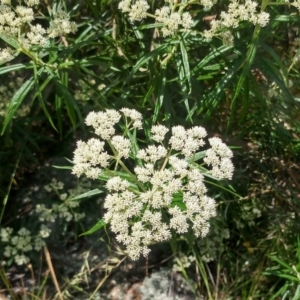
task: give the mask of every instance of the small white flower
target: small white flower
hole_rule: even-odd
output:
[[[118,6],[118,7],[121,11],[125,13],[126,12],[130,12],[131,2],[131,0],[124,0],[120,2]]]
[[[23,1],[27,4],[25,5],[32,7],[30,6],[38,5],[40,2],[40,0],[25,0]]]
[[[122,191],[126,190],[129,186],[129,182],[126,180],[121,179],[119,176],[118,176],[110,178],[107,182],[106,185],[106,186],[109,191]]]
[[[181,23],[184,28],[186,29],[190,29],[193,25],[193,23],[194,23],[192,18],[190,14],[188,12],[184,12],[182,15],[182,19]]]
[[[130,140],[125,138],[122,136],[114,136],[111,140],[111,142],[114,147],[117,151],[117,158],[120,159],[123,157],[128,159],[131,148],[131,144]]]
[[[136,157],[143,160],[147,162],[155,162],[167,156],[167,149],[164,147],[160,145],[158,146],[150,145],[145,149],[139,150]]]
[[[17,265],[23,265],[28,263],[29,262],[29,258],[27,256],[23,255],[18,255],[18,253],[15,257],[15,259],[14,259]]]
[[[165,134],[169,131],[168,128],[163,125],[153,125],[151,129],[152,139],[157,142],[159,142],[159,143],[163,141],[165,137]]]
[[[133,122],[133,128],[142,129],[142,114],[137,111],[134,109],[123,108],[119,111],[123,113],[125,117],[130,118]]]
[[[3,48],[5,49],[0,49],[0,63],[8,62],[9,61],[13,59],[14,59],[14,55],[12,55],[16,52],[9,48]]]
[[[1,0],[1,4],[4,5],[11,5],[11,0]]]
[[[40,232],[39,233],[42,238],[46,238],[50,236],[51,230],[52,229],[49,229],[46,225],[42,224],[40,230]]]
[[[77,147],[74,153],[74,159],[73,157],[74,166],[72,170],[72,174],[79,176],[85,174],[90,178],[97,179],[101,172],[101,168],[105,168],[109,165],[110,157],[104,150],[104,145],[105,143],[97,139],[92,138],[86,143],[82,141],[77,141]]]
[[[115,132],[114,125],[118,122],[119,122],[121,116],[120,113],[115,110],[111,109],[109,109],[105,111],[107,112],[90,112],[86,118],[85,122],[88,126],[92,126],[95,130],[95,133],[101,137],[102,139],[107,140],[111,138],[111,136],[115,134]]]
[[[45,241],[40,237],[39,236],[35,238],[34,243],[34,248],[36,251],[40,251],[43,246],[45,245]]]
[[[8,242],[12,234],[13,230],[12,228],[8,227],[4,228],[1,228],[0,235],[2,243],[3,242]]]
[[[129,17],[131,21],[139,21],[147,17],[147,11],[150,7],[146,0],[138,0],[130,7]]]
[[[262,13],[258,14],[257,19],[257,25],[258,23],[261,27],[265,27],[269,22],[270,17],[269,13],[265,12],[260,12]]]

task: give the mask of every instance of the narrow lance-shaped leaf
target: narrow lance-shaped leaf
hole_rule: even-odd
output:
[[[89,197],[103,193],[103,191],[98,189],[94,189],[94,190],[89,191],[85,193],[78,195],[67,200],[77,200]]]
[[[33,86],[35,81],[34,77],[32,77],[24,83],[15,94],[13,97],[7,110],[1,133],[1,135],[4,133],[9,123],[17,110],[22,103],[22,102],[29,92]],[[38,75],[42,74],[42,70],[38,70]]]
[[[26,68],[28,66],[24,64],[14,64],[16,65],[12,65],[3,67],[0,68],[0,75],[11,72]]]
[[[181,39],[180,43],[181,55],[183,66],[184,71],[185,75],[185,79],[187,80],[188,86],[189,91],[187,92],[190,93],[191,92],[191,88],[190,73],[190,69],[188,55],[186,47],[186,45],[183,39]]]
[[[133,68],[126,81],[126,83],[131,79],[136,72],[138,70],[146,63],[153,58],[159,55],[162,51],[168,47],[168,44],[165,44],[148,53],[139,59]]]
[[[244,82],[248,75],[251,70],[251,67],[252,65],[256,54],[258,42],[259,41],[258,34],[253,40],[250,46],[245,59],[241,66],[243,69],[236,87],[232,102],[231,103],[231,108],[233,107],[237,98],[241,91],[243,86],[244,86]]]
[[[190,83],[187,83],[187,77],[186,72],[183,61],[183,57],[176,56],[176,63],[178,71],[179,79],[179,83],[181,88],[181,92],[183,97],[183,101],[187,110],[188,114],[189,117],[190,115],[190,109],[188,99],[188,84],[190,87]],[[191,118],[190,120],[192,121]]]
[[[102,228],[106,225],[107,225],[105,221],[102,219],[100,220],[91,228],[87,231],[81,234],[80,236],[87,235],[89,235],[97,231]]]
[[[39,82],[38,73],[35,63],[33,66],[35,82],[36,89],[36,93],[34,97],[38,97],[40,105],[44,112],[48,120],[53,128],[57,131],[57,130],[49,113],[43,99],[42,95],[41,91],[42,92],[52,79],[52,76],[48,77],[40,87]]]
[[[0,35],[0,39],[1,39],[11,46],[12,47],[17,50],[21,49],[20,48],[19,44],[13,39],[1,34]]]
[[[157,120],[159,112],[164,100],[165,89],[166,81],[166,66],[164,66],[161,71],[159,75],[158,77],[157,75],[157,95],[155,105],[154,114],[152,120],[152,121],[154,124]]]

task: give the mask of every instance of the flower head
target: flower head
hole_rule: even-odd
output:
[[[78,141],[77,148],[74,153],[74,162],[73,173],[78,176],[84,173],[91,178],[98,178],[102,168],[108,168],[112,157],[115,162],[115,168],[107,172],[111,177],[107,180],[106,187],[108,192],[104,202],[104,207],[107,211],[104,216],[105,222],[110,223],[111,229],[116,235],[116,239],[125,245],[129,256],[133,259],[137,259],[142,255],[148,255],[152,243],[166,241],[171,238],[172,233],[184,234],[193,230],[196,237],[203,237],[207,235],[210,227],[209,222],[212,217],[216,216],[216,205],[215,200],[207,196],[207,189],[204,179],[205,175],[195,161],[196,153],[205,144],[204,139],[207,134],[203,127],[196,126],[186,130],[183,126],[176,126],[172,127],[170,140],[162,145],[168,130],[164,125],[154,125],[151,129],[151,140],[159,144],[152,144],[140,149],[134,136],[129,130],[141,125],[142,116],[139,112],[124,107],[119,111],[125,116],[125,135],[115,135],[115,125],[119,122],[121,114],[114,110],[107,110],[106,112],[90,113],[85,122],[94,128],[96,133],[102,137],[112,149],[112,155],[107,154],[104,150],[105,141],[92,138],[88,142]],[[208,140],[211,146],[205,153],[204,161],[213,169],[205,171],[217,179],[231,178],[233,173],[232,152],[219,138],[212,138]],[[123,159],[136,159],[127,168]],[[117,173],[119,165],[127,173],[126,177],[121,175],[124,172]],[[125,138],[126,132],[131,139]]]

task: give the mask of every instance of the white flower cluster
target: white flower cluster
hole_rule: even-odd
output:
[[[16,264],[19,265],[27,264],[30,258],[23,253],[29,252],[33,250],[39,251],[45,244],[44,239],[48,237],[51,231],[45,225],[41,225],[39,235],[35,236],[32,236],[30,231],[24,227],[19,230],[15,236],[13,233],[13,228],[7,227],[1,228],[0,232],[0,236],[1,242],[5,244],[3,255],[8,258],[13,258]]]
[[[217,0],[200,0],[201,5],[205,6],[204,7],[204,11],[207,11],[211,9],[213,5],[217,3]]]
[[[7,48],[0,49],[0,63],[3,63],[11,60],[14,59],[14,51],[10,48],[7,47]]]
[[[231,179],[233,174],[234,168],[231,159],[233,155],[232,151],[225,145],[227,144],[222,143],[221,139],[217,137],[215,137],[208,140],[211,146],[211,149],[206,150],[206,156],[204,160],[207,164],[212,166],[212,176],[218,179],[222,179],[224,178]]]
[[[144,167],[138,166],[134,169],[138,181],[143,183],[147,190],[139,192],[132,191],[129,182],[119,177],[114,177],[108,180],[107,185],[110,194],[106,197],[104,207],[108,210],[104,218],[107,223],[110,222],[112,231],[117,234],[117,240],[125,244],[130,257],[133,259],[138,259],[140,254],[147,255],[149,251],[149,245],[156,242],[165,241],[171,239],[171,229],[180,234],[188,233],[190,226],[196,236],[204,237],[209,232],[209,219],[216,215],[215,201],[206,195],[206,188],[203,181],[203,176],[199,170],[193,166],[188,164],[186,160],[178,158],[175,154],[168,157],[168,150],[162,146],[155,146],[151,145],[144,149],[138,151],[137,158],[144,160]],[[183,142],[181,153],[183,149],[189,149],[189,157],[192,152],[197,150],[193,143],[189,145],[186,138]],[[182,198],[183,205],[176,205],[176,195]],[[164,213],[169,215],[169,222],[166,222],[163,217]],[[164,161],[165,168],[158,167],[160,161]],[[175,148],[171,146],[171,150],[177,150],[177,144]],[[139,219],[138,223],[133,221]]]
[[[263,27],[267,25],[269,21],[269,14],[266,12],[262,12],[258,13],[257,8],[258,2],[250,0],[245,0],[245,4],[240,4],[238,0],[232,0],[228,7],[228,12],[223,11],[220,16],[220,20],[212,20],[210,24],[212,29],[208,30],[205,30],[203,34],[206,40],[210,41],[214,36],[220,36],[223,40],[224,45],[231,45],[233,42],[233,38],[232,34],[228,31],[224,31],[224,28],[230,29],[238,27],[241,21],[247,21],[252,23],[255,25],[257,24]]]
[[[127,12],[129,13],[129,17],[131,21],[139,21],[147,17],[147,11],[150,7],[146,0],[138,0],[134,2],[136,3],[132,3],[131,0],[122,0],[119,4],[119,10],[120,8],[123,13]]]
[[[72,170],[72,173],[78,176],[85,174],[88,178],[97,179],[101,173],[101,170],[109,166],[112,156],[107,153],[104,149],[105,143],[99,139],[93,138],[87,141],[89,142],[78,141],[76,150],[74,152],[74,166]],[[130,152],[131,142],[122,136],[115,135],[115,130],[114,125],[119,122],[121,115],[117,110],[109,109],[104,112],[90,112],[86,119],[86,124],[93,127],[97,135],[102,139],[110,142],[116,155],[116,159],[127,158]],[[142,115],[136,111],[125,108],[120,110],[123,114],[125,118],[127,127],[130,128],[142,128]]]
[[[61,10],[59,10],[53,14],[54,18],[50,23],[50,27],[46,29],[39,24],[32,24],[35,20],[35,14],[32,6],[38,5],[40,1],[38,0],[23,0],[24,5],[20,5],[22,1],[18,1],[19,5],[13,8],[11,1],[7,0],[1,0],[0,11],[0,34],[10,39],[14,39],[22,48],[29,49],[35,45],[43,47],[48,43],[49,38],[53,38],[65,35],[71,32],[73,33],[76,31],[76,27],[75,23],[69,21],[69,15]],[[12,60],[16,51],[9,48],[0,49],[0,63],[3,63]]]
[[[173,12],[169,6],[165,6],[160,9],[155,10],[156,22],[161,23],[163,23],[163,26],[161,30],[163,35],[164,36],[168,36],[174,34],[179,29],[180,25],[184,28],[184,30],[190,29],[193,25],[193,21],[191,15],[187,12],[185,12],[181,14],[178,12]]]
[[[155,11],[155,16],[151,15],[148,16],[155,17],[157,23],[162,23],[163,25],[162,29],[161,29],[163,36],[168,36],[173,34],[180,29],[180,25],[185,30],[190,29],[193,25],[193,21],[191,15],[187,12],[183,12],[175,11],[175,4],[171,1],[165,1],[169,2],[169,6],[163,6],[162,8]],[[140,21],[147,17],[147,12],[150,7],[146,0],[137,0],[133,4],[131,0],[122,0],[119,4],[119,9],[124,13],[129,13],[129,17],[131,21]]]
[[[110,158],[104,150],[104,142],[98,139],[92,138],[86,143],[79,141],[74,154],[74,162],[73,173],[78,176],[85,174],[91,178],[97,178],[89,171],[97,168],[98,177],[101,173],[101,168],[106,168],[113,157],[117,163],[121,163],[121,159],[130,157],[140,162],[134,169],[134,174],[130,172],[131,181],[114,175],[108,180],[106,186],[109,192],[105,200],[104,207],[108,210],[103,219],[111,225],[111,229],[117,236],[117,240],[126,245],[129,256],[133,259],[138,259],[141,254],[145,256],[150,252],[149,245],[156,242],[166,241],[170,239],[173,231],[180,234],[184,234],[192,230],[197,237],[205,237],[209,230],[209,220],[216,215],[216,206],[214,200],[206,195],[207,190],[204,181],[204,177],[194,159],[196,154],[205,143],[204,139],[207,134],[205,129],[197,125],[187,130],[181,126],[174,126],[167,147],[164,146],[165,136],[169,129],[162,125],[154,125],[151,129],[152,140],[160,145],[150,145],[143,149],[139,149],[135,155],[131,149],[136,149],[137,145],[131,145],[132,141],[122,136],[114,135],[115,131],[114,126],[120,119],[120,113],[114,110],[107,110],[106,112],[90,113],[86,119],[86,123],[93,126],[96,133],[112,147],[113,154]],[[212,148],[207,151],[204,160],[207,164],[212,166],[212,171],[206,171],[217,179],[231,179],[233,171],[233,166],[231,162],[232,152],[219,138],[213,138],[209,140]],[[141,116],[136,110],[122,109],[121,112],[125,115],[127,130],[141,127]]]
[[[71,189],[66,192],[61,192],[64,188],[64,183],[53,178],[49,184],[44,186],[44,188],[48,193],[54,192],[59,198],[63,202],[60,204],[55,203],[48,207],[44,204],[38,204],[35,209],[35,211],[39,216],[40,221],[55,222],[59,218],[66,220],[68,222],[72,220],[73,218],[77,221],[85,217],[85,214],[74,211],[74,209],[79,207],[79,201],[68,200],[74,196],[78,195],[86,191],[86,190]]]
[[[61,36],[64,36],[70,33],[75,33],[77,30],[77,26],[75,22],[71,22],[69,14],[65,12],[60,8],[58,8],[56,12],[53,13],[53,17],[54,17],[52,21],[50,21],[50,26],[47,31],[48,35],[49,38],[53,38]]]
[[[295,1],[291,3],[291,5],[297,8],[300,13],[300,0],[295,0]]]

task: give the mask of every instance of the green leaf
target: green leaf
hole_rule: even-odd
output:
[[[67,200],[71,200],[71,201],[85,198],[89,197],[103,193],[103,191],[98,189],[94,189],[94,190],[89,191],[85,193],[78,195]]]
[[[1,133],[2,136],[4,133],[9,123],[17,110],[22,103],[22,102],[29,92],[33,86],[35,82],[35,81],[34,77],[32,77],[24,83],[15,94],[12,99],[8,108],[6,114]],[[42,74],[42,70],[38,70],[38,75]]]
[[[202,69],[212,60],[219,56],[220,56],[231,49],[233,47],[228,47],[222,46],[206,56],[205,57],[203,60],[199,62],[197,66],[191,71],[191,74],[194,75],[194,74],[199,72]]]
[[[102,219],[100,220],[91,228],[87,231],[81,234],[80,236],[89,235],[97,231],[107,225],[105,221],[103,220],[105,219]]]
[[[177,239],[177,235],[173,232],[172,231],[172,236],[170,240],[169,241],[173,254],[175,254],[177,251],[178,246]]]
[[[208,108],[206,114],[208,116],[210,116],[213,112],[226,90],[226,89],[231,83],[233,77],[239,67],[239,63],[237,62],[232,68],[227,71],[227,72],[219,81],[209,93],[204,97],[203,102],[206,105],[201,105],[199,108],[197,113],[199,114],[203,113],[204,108]]]
[[[137,71],[144,65],[150,61],[148,60],[150,60],[158,56],[161,52],[168,47],[168,44],[165,44],[148,53],[139,59],[128,76],[127,80],[126,78],[126,83],[130,80]]]
[[[282,260],[278,258],[279,257],[273,255],[269,255],[269,258],[276,262],[286,269],[287,270],[292,271],[290,272],[294,272],[294,271],[291,266],[290,266]]]
[[[190,72],[188,57],[186,49],[186,47],[183,40],[181,40],[180,43],[181,53],[181,57],[177,56],[176,59],[175,57],[179,76],[179,83],[181,87],[182,97],[183,95],[183,101],[185,105],[188,114],[187,119],[188,120],[189,118],[191,122],[192,121],[191,117],[191,113],[189,105],[188,96],[191,91]]]
[[[106,181],[115,176],[118,176],[122,178],[123,179],[128,179],[126,180],[131,181],[132,178],[131,175],[125,172],[118,171],[114,171],[113,174],[111,171],[107,171],[103,170],[100,175],[99,178],[101,180]]]
[[[272,61],[273,66],[276,61],[276,63],[280,69],[282,73],[283,73],[285,78],[288,79],[288,71],[284,64],[283,64],[282,60],[278,55],[273,49],[274,48],[270,47],[264,43],[262,43],[261,47],[263,47],[267,53],[271,55],[271,56],[274,60],[275,61]]]
[[[244,86],[244,82],[248,76],[251,70],[251,67],[253,63],[254,59],[256,55],[258,42],[259,41],[258,34],[253,40],[246,55],[245,59],[239,67],[243,67],[243,69],[238,81],[231,104],[232,109],[234,105],[237,98],[240,93],[243,86]]]
[[[193,157],[191,158],[186,158],[185,160],[189,163],[191,163],[199,160],[203,158],[204,156],[205,158],[206,150],[205,150],[203,151],[202,151],[195,153]]]
[[[163,67],[160,73],[158,74],[157,75],[157,80],[155,84],[156,86],[157,91],[156,94],[157,95],[155,104],[154,113],[152,118],[152,122],[154,123],[157,122],[158,116],[159,113],[164,102],[165,95],[166,77],[166,67]],[[172,106],[170,104],[170,102],[168,106]]]
[[[60,96],[56,94],[55,97],[55,106],[57,121],[58,125],[58,129],[60,133],[60,137],[62,137],[62,118],[63,120],[62,115],[62,97],[60,97]]]
[[[286,98],[288,100],[294,103],[294,99],[289,90],[286,86],[285,82],[280,77],[279,78],[280,74],[277,75],[278,71],[275,67],[274,64],[274,62],[268,60],[262,57],[259,57],[257,58],[261,66],[263,66],[264,71],[267,76],[279,86],[277,87],[279,87]]]
[[[275,17],[272,23],[276,21],[283,22],[297,22],[299,21],[299,17],[296,13],[295,15],[280,15]]]
[[[73,167],[71,166],[60,166],[52,165],[52,167],[59,169],[72,170]]]
[[[185,43],[183,39],[181,38],[180,42],[181,56],[184,69],[185,77],[188,83],[188,93],[190,93],[191,92],[190,69],[188,55]]]
[[[77,104],[75,102],[73,97],[67,88],[58,77],[55,77],[54,79],[58,92],[61,96],[64,101],[65,102],[69,117],[71,121],[74,128],[76,127],[76,112],[80,119],[81,119],[81,115]]]
[[[52,80],[53,76],[51,75],[48,77],[47,78],[41,86],[39,85],[39,81],[37,69],[35,63],[33,68],[34,70],[35,85],[36,93],[34,97],[35,100],[36,96],[39,100],[40,105],[44,112],[49,122],[53,128],[57,131],[58,131],[55,126],[51,117],[44,102],[41,91],[42,92],[45,89],[51,80]]]
[[[14,64],[16,65],[12,65],[3,67],[0,68],[0,75],[10,72],[15,71],[26,68],[29,65],[23,64]]]
[[[15,40],[4,35],[0,34],[0,38],[12,47],[17,50],[20,50],[20,46],[19,45]]]
[[[89,35],[88,36],[88,32],[92,30],[93,28],[93,27],[90,23],[88,26],[80,35],[75,41],[74,44],[78,44],[79,42],[87,40],[89,37],[94,35],[94,33],[92,33]]]

